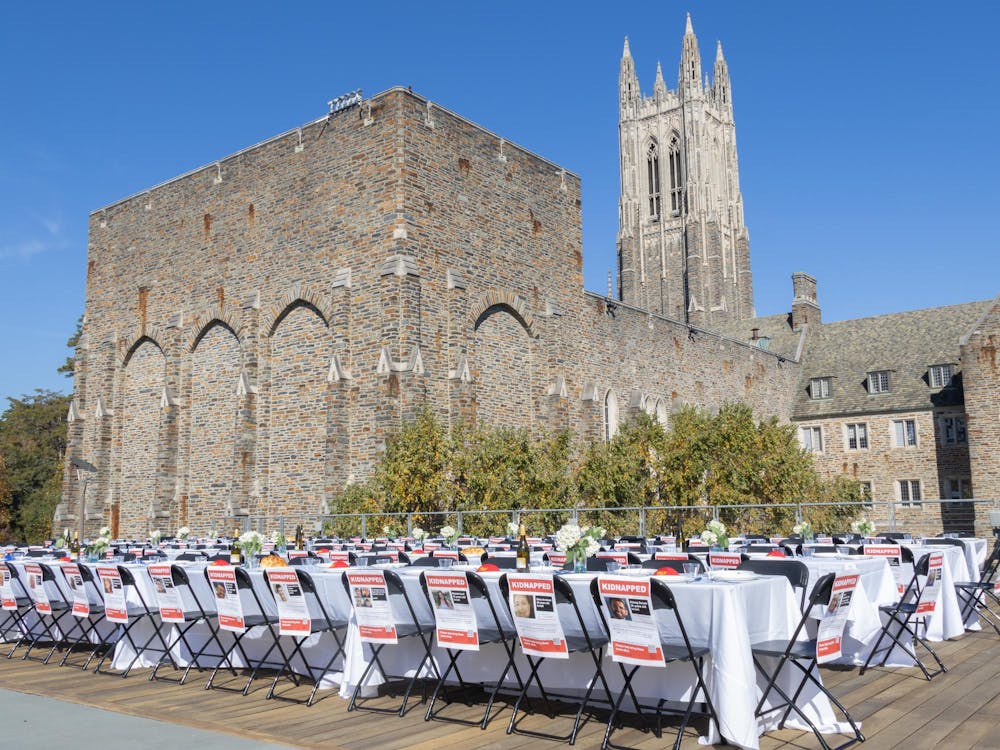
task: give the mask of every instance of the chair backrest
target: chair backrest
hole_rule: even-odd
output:
[[[488,556],[485,562],[487,562],[495,565],[501,569],[509,569],[511,570],[516,569],[517,563],[516,557],[512,556]]]
[[[203,561],[207,558],[204,554],[197,552],[184,552],[176,557],[176,560],[181,561]]]
[[[803,562],[795,560],[772,558],[770,559],[752,559],[741,562],[738,569],[748,571],[760,575],[782,576],[787,579],[794,592],[799,592],[800,606],[800,611],[804,608],[809,579],[809,569]]]
[[[787,539],[786,542],[781,544],[780,547],[788,557],[801,556],[802,550],[802,543],[790,544]]]
[[[309,572],[300,568],[294,569],[298,580],[306,599],[306,604],[311,618],[315,621],[325,621],[329,629],[337,629],[347,627],[351,614],[349,601],[335,594],[331,594],[332,600],[328,602],[324,601],[325,597],[319,595],[314,579]]]
[[[966,544],[959,539],[947,537],[943,537],[939,538],[924,539],[926,545],[949,546],[953,546],[961,548],[964,550]]]

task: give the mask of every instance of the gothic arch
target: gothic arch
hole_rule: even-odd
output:
[[[603,415],[604,439],[610,442],[617,432],[619,425],[619,407],[617,397],[613,389],[608,389],[605,394],[603,402]]]
[[[484,321],[496,311],[501,309],[512,315],[525,330],[530,338],[538,338],[533,319],[523,299],[515,293],[492,289],[481,295],[473,311],[473,330],[477,330]]]
[[[301,306],[309,307],[317,314],[328,328],[332,317],[331,303],[328,298],[310,287],[303,285],[296,285],[284,293],[277,303],[269,308],[264,327],[268,336],[272,336],[280,323],[292,309]]]
[[[126,367],[134,354],[144,343],[148,342],[153,344],[159,351],[162,355],[166,354],[163,346],[159,343],[162,338],[162,334],[157,326],[147,326],[143,331],[134,333],[133,337],[120,339],[120,351],[122,351],[121,366]]]
[[[244,342],[244,335],[241,317],[239,311],[231,305],[226,304],[219,308],[203,310],[195,315],[191,322],[191,332],[187,343],[189,351],[194,351],[213,325],[220,324],[227,329],[235,336],[242,346]]]

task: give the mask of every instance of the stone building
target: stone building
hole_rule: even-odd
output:
[[[620,299],[583,291],[579,177],[403,87],[365,99],[350,99],[327,115],[91,213],[83,335],[77,348],[66,469],[56,526],[79,525],[90,533],[107,523],[118,536],[188,525],[197,534],[246,516],[284,516],[289,523],[310,523],[348,483],[364,478],[378,459],[387,437],[427,404],[448,425],[461,421],[526,426],[537,432],[567,428],[586,440],[609,439],[620,420],[641,409],[663,421],[683,402],[715,408],[727,400],[746,400],[759,413],[819,427],[838,450],[816,452],[822,467],[870,481],[879,495],[885,481],[918,479],[923,497],[956,477],[959,492],[1000,492],[996,303],[959,306],[933,348],[905,360],[907,378],[920,366],[953,365],[951,386],[926,390],[926,402],[892,401],[925,438],[961,412],[959,400],[940,405],[930,400],[953,391],[962,364],[966,446],[950,453],[947,472],[934,475],[922,464],[934,458],[927,440],[900,455],[921,465],[911,471],[891,466],[897,454],[875,443],[891,437],[889,423],[869,422],[872,447],[862,458],[846,457],[840,435],[854,402],[813,405],[809,380],[836,376],[832,393],[846,396],[853,373],[836,368],[838,351],[854,335],[865,337],[881,330],[877,323],[822,324],[815,280],[796,273],[792,316],[754,318],[748,243],[739,189],[729,76],[720,49],[713,83],[702,84],[697,41],[688,20],[678,92],[668,92],[659,73],[651,99],[641,93],[627,44],[620,91],[623,214],[619,233]],[[856,363],[871,370],[900,370],[905,362],[893,356]],[[925,324],[902,316],[907,337]]]

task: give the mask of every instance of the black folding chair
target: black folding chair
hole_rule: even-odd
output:
[[[133,658],[119,676],[126,678],[134,667],[148,652],[160,653],[157,663],[166,659],[177,668],[162,632],[163,624],[159,617],[158,609],[147,602],[131,571],[119,564],[116,568],[122,583],[128,623],[124,625],[119,640],[127,642],[134,652]],[[147,625],[153,630],[140,646],[133,634],[142,623]],[[101,669],[107,659],[116,650],[110,649],[103,655],[94,671],[101,674]],[[129,601],[129,591],[139,604]],[[104,600],[106,609],[106,598],[99,586],[98,591]],[[158,640],[158,645],[152,645]]]
[[[288,659],[281,645],[276,627],[279,622],[277,615],[267,611],[255,588],[248,572],[237,565],[233,569],[243,611],[244,629],[240,632],[228,631],[233,637],[233,644],[225,650],[204,688],[239,691],[246,697],[255,678],[260,670],[270,668],[279,669],[288,663]],[[247,681],[241,690],[222,685],[216,685],[214,681],[224,664],[231,672],[234,668],[233,655],[237,650],[250,671]],[[249,657],[242,644],[243,639],[255,628],[264,628],[270,634],[271,640],[267,650],[260,659],[254,660]],[[280,656],[281,661],[268,661],[276,648]],[[293,673],[289,678],[297,685],[299,680]],[[206,567],[205,572],[206,578],[211,584]]]
[[[557,740],[567,740],[571,746],[575,743],[583,714],[591,702],[606,703],[610,708],[614,700],[603,671],[603,654],[609,640],[605,632],[595,632],[589,628],[571,586],[564,578],[554,576],[555,605],[557,614],[563,627],[568,654],[587,653],[593,661],[594,669],[592,677],[586,681],[587,689],[582,700],[577,696],[556,694],[546,689],[539,678],[539,670],[547,657],[530,655],[522,651],[531,669],[515,702],[506,732]],[[579,704],[570,733],[564,736],[518,728],[517,723],[519,711],[533,682],[537,686],[545,703],[550,717],[554,718],[549,697],[566,699]],[[509,611],[509,584],[505,573],[500,580],[500,587]],[[595,697],[594,692],[599,683],[603,688],[605,697]]]
[[[77,585],[82,587],[80,593],[87,603],[87,613],[76,613],[72,594],[68,600],[75,619],[75,628],[66,634],[66,651],[58,666],[74,666],[84,670],[88,669],[91,662],[99,651],[113,648],[118,639],[119,625],[107,622],[102,598],[91,570],[84,565],[79,564],[75,568],[79,570],[80,580]],[[70,664],[69,659],[76,647],[82,644],[91,649],[84,664]],[[73,584],[70,580],[71,575],[65,567],[61,567],[68,590],[73,591]],[[71,640],[71,635],[76,629],[81,632],[77,638]]]
[[[330,669],[338,657],[344,659],[344,637],[349,623],[349,603],[344,600],[343,607],[340,611],[329,609],[317,592],[314,580],[309,573],[297,567],[295,571],[298,583],[305,597],[310,619],[310,630],[309,634],[281,636],[279,631],[279,638],[291,638],[293,642],[292,651],[276,675],[266,696],[267,699],[276,698],[284,700],[296,700],[283,695],[275,695],[275,689],[282,676],[296,674],[291,662],[298,656],[304,669],[313,683],[313,687],[305,702],[307,706],[311,706],[324,676]],[[309,637],[320,633],[329,633],[334,641],[334,647],[329,658],[324,665],[311,665],[303,652],[303,647]],[[272,595],[276,596],[273,587],[269,586]]]
[[[705,564],[695,556],[691,556],[687,559],[657,559],[653,558],[642,563],[643,568],[657,570],[663,568],[670,568],[680,573],[684,573],[684,566],[691,563],[698,565],[698,574],[705,573]]]
[[[11,564],[0,562],[0,575],[3,570],[8,570],[11,598],[7,604],[13,608],[0,610],[0,636],[4,641],[14,643],[11,649],[7,654],[7,659],[11,658],[18,647],[27,640],[32,640],[32,624],[39,634],[42,629],[36,624],[29,621],[28,616],[33,607],[33,602],[22,582],[15,567]]]
[[[637,698],[632,687],[632,680],[642,665],[618,663],[624,682],[609,717],[601,748],[615,747],[610,742],[625,696],[629,695],[638,714],[645,720],[642,708],[654,710],[657,716],[656,737],[662,737],[662,715],[667,713],[683,717],[674,744],[675,750],[680,750],[685,731],[695,710],[696,703],[700,702],[705,705],[700,713],[718,726],[718,719],[704,679],[704,661],[711,651],[706,647],[696,647],[691,643],[672,592],[663,581],[651,578],[651,596],[654,613],[670,612],[673,627],[664,628],[657,617],[657,625],[664,662],[654,668],[668,668],[671,663],[689,663],[694,672],[695,681],[688,700],[681,708],[668,707],[669,699],[661,698],[655,706],[642,706]],[[606,632],[611,632],[599,589],[598,577],[591,582],[590,591]],[[700,695],[704,700],[698,701]]]
[[[484,562],[490,563],[495,565],[502,570],[515,570],[517,566],[517,561],[516,557],[510,556],[488,556]]]
[[[924,555],[914,564],[914,574],[897,602],[879,607],[880,611],[888,617],[873,648],[859,672],[862,676],[879,652],[883,654],[878,666],[884,666],[893,649],[897,647],[913,659],[927,680],[948,670],[925,638],[918,635],[921,624],[926,634],[927,617],[918,612],[924,589],[920,579],[928,576],[930,553]],[[938,669],[932,672],[928,670],[916,653],[916,645],[922,646],[938,664]],[[887,637],[890,641],[885,648],[879,648]]]
[[[408,679],[404,676],[391,676],[381,661],[380,654],[389,643],[366,643],[371,650],[371,658],[356,685],[348,705],[348,712],[357,709],[385,713],[394,713],[404,717],[410,696],[426,665],[430,667],[435,679],[440,680],[440,674],[432,654],[433,639],[435,626],[432,621],[420,617],[399,576],[391,570],[383,570],[386,586],[393,617],[393,625],[396,631],[397,642],[406,639],[417,639],[422,645],[421,657],[407,683],[401,704],[398,709],[364,705],[358,701],[362,689],[377,665],[386,681]],[[346,574],[342,580],[353,608],[357,609]]]
[[[467,695],[472,688],[486,689],[486,683],[469,684],[463,679],[457,663],[464,650],[445,648],[449,661],[448,666],[441,675],[432,694],[431,700],[425,715],[425,720],[437,719],[454,723],[479,726],[484,730],[488,724],[493,706],[508,674],[513,671],[520,690],[524,686],[514,660],[516,633],[510,624],[505,625],[489,594],[487,584],[478,574],[467,570],[464,574],[469,586],[470,604],[476,616],[478,645],[501,644],[507,657],[503,670],[491,687],[485,711],[481,720],[477,721],[440,715],[444,709],[434,710],[439,696],[449,704],[454,702],[444,685],[453,671],[459,682],[459,690]],[[423,572],[421,576],[421,587],[433,612],[434,604]]]
[[[804,610],[806,594],[808,590],[809,569],[802,561],[774,558],[767,559],[753,559],[742,561],[737,569],[748,571],[760,575],[786,577],[794,592],[799,592],[800,606],[800,611]]]
[[[226,649],[220,640],[216,612],[203,604],[184,567],[173,563],[170,567],[171,583],[180,596],[183,622],[170,623],[174,626],[173,635],[168,645],[169,653],[183,645],[189,655],[188,662],[180,678],[176,680],[179,684],[184,684],[192,668],[197,668],[200,673],[205,669],[200,661],[204,655],[219,660],[223,659]],[[204,625],[208,630],[208,639],[196,649],[187,636],[198,625]],[[150,681],[158,679],[171,679],[158,676],[159,669],[164,662],[160,661],[149,676]],[[218,653],[206,653],[213,643],[218,647]],[[233,676],[237,676],[236,670],[231,669]],[[174,661],[175,670],[179,668]]]
[[[44,633],[33,639],[28,648],[22,656],[22,660],[37,660],[46,665],[56,650],[65,646],[66,640],[67,624],[75,626],[71,612],[71,604],[67,602],[50,566],[43,563],[33,563],[41,569],[42,579],[39,585],[43,587],[45,598],[43,599],[37,588],[32,590],[32,595],[35,614]],[[35,646],[43,642],[51,643],[50,648],[44,657],[31,657],[31,652]],[[45,612],[46,607],[50,610]]]
[[[818,580],[809,596],[807,605],[800,620],[789,641],[767,641],[751,645],[756,670],[768,680],[754,712],[759,717],[778,711],[785,711],[776,728],[781,729],[793,711],[810,727],[824,749],[831,750],[824,736],[802,708],[797,705],[797,701],[806,685],[810,683],[827,697],[841,712],[853,730],[854,736],[834,750],[841,750],[865,739],[860,730],[846,709],[828,689],[817,676],[817,639],[799,640],[800,635],[804,633],[813,608],[817,605],[829,605],[836,575],[830,572]],[[781,686],[779,678],[786,666],[794,667],[802,677],[792,696]],[[766,702],[773,691],[782,699],[776,705],[768,706]],[[773,669],[765,665],[761,659],[769,657],[778,660]]]
[[[978,581],[965,581],[953,583],[961,603],[963,622],[967,623],[973,614],[978,613],[1000,636],[1000,599],[997,595],[997,574],[1000,567],[1000,539],[999,537],[985,563]]]

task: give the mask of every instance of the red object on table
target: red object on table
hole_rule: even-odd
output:
[[[657,570],[654,575],[659,576],[675,576],[679,575],[678,571],[670,567],[662,567]]]
[[[497,572],[501,570],[497,565],[490,563],[485,563],[477,568],[477,572]]]
[[[767,557],[775,557],[782,558],[786,557],[785,553],[779,550],[773,550],[767,553]]]
[[[350,567],[349,563],[345,561],[340,560],[332,562],[328,567],[332,569],[337,568],[346,568]]]

